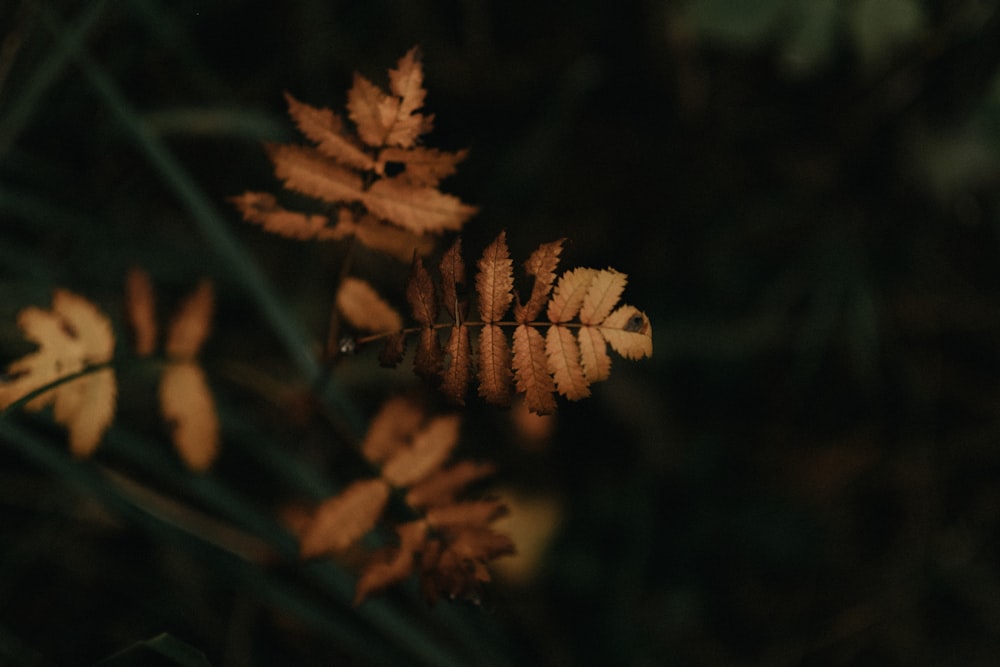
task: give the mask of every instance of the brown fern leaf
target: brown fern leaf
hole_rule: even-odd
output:
[[[519,299],[515,305],[514,316],[516,321],[523,324],[533,321],[537,318],[545,304],[556,276],[555,272],[565,239],[560,239],[556,241],[543,244],[533,252],[524,265],[525,271],[528,275],[534,277],[531,295],[526,303],[522,304]]]
[[[440,180],[454,173],[457,164],[465,158],[468,151],[446,152],[418,145],[419,137],[432,129],[432,116],[419,113],[426,96],[418,49],[409,50],[389,72],[389,92],[357,74],[347,96],[347,113],[354,126],[353,130],[332,109],[312,107],[285,93],[289,114],[311,145],[282,144],[267,147],[276,175],[287,189],[336,205],[335,225],[327,215],[299,213],[283,209],[272,196],[250,192],[231,199],[245,219],[273,232],[297,239],[334,240],[354,236],[371,247],[390,245],[385,233],[354,228],[341,213],[359,209],[383,223],[389,223],[417,237],[460,228],[477,210],[438,190]],[[391,245],[397,246],[399,239],[392,239]],[[413,253],[401,255],[406,261]]]
[[[589,384],[582,365],[581,354],[577,339],[569,328],[563,326],[553,325],[547,329],[545,340],[545,351],[549,369],[552,374],[555,386],[559,393],[571,400],[579,400],[590,395]]]
[[[540,414],[552,414],[556,408],[556,403],[554,398],[555,384],[550,372],[545,347],[545,340],[537,329],[526,324],[521,324],[515,328],[513,336],[513,359],[514,379],[518,391],[524,394],[526,403],[531,411]]]
[[[157,336],[156,301],[153,287],[148,273],[137,267],[131,267],[126,275],[126,310],[134,335],[134,346],[137,356],[150,356],[156,348]]]
[[[464,399],[472,374],[472,361],[468,326],[456,325],[451,327],[448,341],[445,348],[448,358],[447,365],[442,371],[442,379],[439,389],[452,403],[459,405],[465,405]]]
[[[376,464],[382,464],[402,448],[408,446],[425,420],[424,410],[414,402],[402,396],[397,396],[386,400],[378,411],[372,418],[361,446],[362,453],[369,462]]]
[[[268,193],[248,192],[229,199],[241,213],[245,220],[259,225],[267,231],[298,240],[325,239],[337,239],[346,237],[347,235],[327,226],[329,219],[326,215],[300,213],[288,210],[280,206],[274,196]]]
[[[91,366],[108,362],[113,358],[114,338],[110,321],[94,304],[80,296],[63,289],[54,292],[50,311],[35,307],[24,308],[18,315],[18,325],[27,339],[38,344],[38,350],[10,363],[6,373],[7,379],[0,382],[0,410],[43,386]],[[117,384],[113,369],[105,368],[60,385],[34,398],[25,405],[26,409],[35,411],[52,404],[54,421],[68,427],[70,451],[78,457],[89,456],[95,450],[114,417],[117,394]]]
[[[471,461],[462,461],[447,468],[442,468],[411,487],[405,498],[407,504],[416,509],[424,509],[428,507],[447,505],[453,503],[460,492],[470,484],[491,475],[495,472],[495,466],[489,463],[479,463]]]
[[[442,302],[448,315],[457,325],[461,323],[464,309],[460,301],[459,288],[465,284],[466,278],[465,266],[461,252],[461,237],[458,237],[443,256],[440,265],[442,296]]]
[[[171,431],[172,440],[181,458],[189,469],[198,472],[206,471],[217,456],[219,445],[219,424],[213,396],[208,386],[204,371],[199,364],[186,360],[167,365],[160,380],[159,395],[162,414]]]
[[[407,487],[419,482],[441,467],[457,443],[459,434],[460,421],[457,415],[447,415],[433,418],[415,433],[410,444],[398,450],[386,460],[382,468],[382,477],[395,487]]]
[[[432,127],[433,117],[415,113],[423,106],[426,94],[423,88],[423,72],[418,50],[415,46],[400,59],[396,69],[389,70],[390,88],[391,94],[386,94],[377,86],[357,73],[353,85],[348,94],[348,107],[350,118],[355,122],[361,139],[371,147],[398,146],[406,148],[412,146],[420,135],[430,131]]]
[[[422,327],[431,327],[437,322],[438,309],[433,280],[420,258],[415,258],[411,267],[411,271],[406,288],[406,297],[411,309],[413,317]]]
[[[468,150],[461,150],[454,153],[418,146],[408,149],[390,147],[383,149],[379,154],[374,166],[375,173],[382,177],[387,176],[387,166],[392,165],[402,166],[403,170],[401,176],[415,186],[437,187],[442,179],[455,173],[459,162],[463,161],[468,155]]]
[[[345,129],[343,119],[330,109],[319,109],[299,101],[286,91],[285,97],[290,115],[303,135],[315,143],[320,152],[342,164],[360,170],[375,169],[375,162],[372,158]]]
[[[328,553],[335,553],[348,548],[375,526],[384,509],[390,495],[390,487],[381,477],[354,482],[338,495],[328,499],[319,505],[301,537],[300,550],[303,557],[309,558]]]
[[[392,488],[409,488],[404,500],[418,518],[396,525],[398,545],[375,551],[361,572],[355,591],[356,606],[375,592],[417,573],[429,601],[443,594],[453,595],[490,579],[485,563],[500,555],[514,551],[510,539],[491,530],[490,525],[507,511],[501,502],[494,500],[471,501],[458,499],[466,486],[493,473],[493,465],[462,461],[443,468],[458,440],[460,424],[458,415],[425,416],[423,409],[409,399],[399,397],[388,400],[373,418],[361,448],[366,459],[381,466],[380,476],[352,483],[343,492],[323,501],[296,531],[300,537],[300,552],[305,558],[341,552],[354,545],[382,519]],[[474,576],[467,578],[454,569],[460,559]]]
[[[420,339],[415,366],[418,373],[428,378],[443,366],[441,389],[451,401],[462,404],[472,373],[478,377],[478,393],[489,402],[506,406],[510,402],[512,379],[515,390],[523,394],[530,411],[546,415],[556,410],[555,392],[575,401],[590,395],[590,385],[609,377],[611,361],[607,346],[630,360],[652,355],[652,332],[648,318],[638,308],[618,304],[627,282],[627,276],[613,269],[575,268],[556,276],[556,269],[564,240],[541,244],[525,263],[525,272],[534,279],[530,297],[523,303],[513,291],[512,264],[503,232],[486,249],[479,260],[475,283],[480,322],[462,321],[463,305],[457,295],[457,284],[464,278],[459,241],[447,252],[441,266],[441,288],[453,322],[445,351],[450,362],[444,364],[435,331],[436,306],[433,279],[420,262],[415,262],[406,291],[420,328]],[[473,368],[470,331],[478,331],[478,367]],[[402,343],[398,337],[391,340],[393,347],[392,361],[402,357]],[[514,322],[501,321],[514,301]],[[548,321],[537,321],[543,311]],[[513,326],[512,336],[504,331]]]
[[[494,323],[502,319],[514,298],[513,289],[514,284],[513,263],[510,258],[505,231],[501,233],[486,249],[478,262],[478,271],[476,277],[476,291],[478,298],[478,309],[483,322]]]
[[[511,352],[507,338],[502,329],[496,324],[485,324],[480,331],[478,340],[479,354],[478,376],[479,380],[478,394],[488,402],[503,406],[509,405],[511,397],[511,386],[513,378]]]
[[[381,222],[371,214],[365,214],[356,219],[354,214],[348,209],[343,208],[339,211],[337,224],[331,231],[337,239],[352,236],[370,249],[387,254],[402,262],[411,261],[413,257],[427,255],[434,247],[434,240],[430,237]]]
[[[354,605],[358,606],[370,595],[394,584],[404,581],[413,574],[417,557],[425,544],[428,528],[426,522],[419,520],[397,525],[396,529],[399,545],[378,551],[367,563],[355,587]]]
[[[211,281],[203,280],[175,314],[168,331],[165,346],[167,355],[177,360],[188,360],[196,356],[210,331],[212,314],[214,309],[214,291]]]
[[[380,218],[417,233],[427,233],[434,234],[446,231],[457,231],[477,212],[477,208],[463,203],[456,197],[441,192],[435,188],[415,185],[405,177],[397,176],[376,180],[358,199],[370,212]]]
[[[402,316],[379,295],[367,281],[352,276],[348,276],[343,279],[338,287],[336,299],[336,307],[350,325],[356,329],[368,332],[394,332],[403,328]]]

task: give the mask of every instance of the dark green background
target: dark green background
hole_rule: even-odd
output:
[[[128,377],[115,428],[94,462],[76,463],[66,456],[63,432],[32,416],[4,419],[0,463],[0,661],[42,665],[87,664],[166,631],[201,650],[214,665],[427,663],[539,665],[992,664],[1000,655],[1000,238],[1000,8],[989,0],[693,0],[689,2],[211,2],[140,0],[69,3],[7,0],[0,13],[0,352],[4,363],[24,353],[15,313],[62,285],[101,303],[121,324],[121,279],[134,262],[148,268],[161,290],[165,312],[205,274],[218,283],[219,324],[202,357],[224,412],[224,453],[206,482],[179,469],[157,420],[148,378]],[[205,216],[223,224],[305,332],[321,342],[341,252],[335,247],[290,242],[243,224],[224,199],[247,189],[278,191],[260,142],[293,140],[281,92],[318,106],[342,107],[354,69],[382,84],[387,69],[414,43],[422,47],[434,129],[427,144],[472,154],[443,188],[482,208],[463,234],[470,259],[504,228],[516,259],[554,237],[568,237],[564,266],[613,266],[631,276],[625,300],[646,310],[654,327],[654,357],[637,363],[616,360],[611,376],[586,403],[562,405],[552,443],[542,452],[523,451],[507,434],[503,415],[472,402],[464,440],[469,454],[499,460],[503,484],[559,498],[567,510],[542,568],[530,586],[491,585],[479,607],[465,603],[427,608],[407,591],[391,593],[357,613],[348,608],[350,578],[331,566],[304,568],[287,559],[251,566],[121,500],[102,472],[115,470],[285,550],[294,549],[272,517],[285,502],[314,500],[359,472],[337,433],[359,429],[385,392],[412,381],[409,372],[379,370],[370,350],[334,369],[333,412],[347,408],[346,428],[280,401],[284,389],[303,385],[303,369],[260,307],[260,294],[204,225]],[[359,262],[358,272],[402,280],[406,267]]]

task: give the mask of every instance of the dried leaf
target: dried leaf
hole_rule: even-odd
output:
[[[248,191],[241,195],[230,199],[240,212],[244,220],[260,225],[267,231],[297,240],[326,239],[334,239],[341,238],[334,229],[327,227],[329,219],[323,215],[301,213],[288,210],[278,205],[276,198],[272,194]]]
[[[387,368],[392,368],[396,366],[403,360],[405,353],[406,334],[402,330],[386,337],[378,356],[380,366]]]
[[[375,526],[389,498],[390,488],[382,479],[374,478],[354,482],[341,493],[322,502],[317,509],[302,536],[300,546],[301,555],[307,559],[329,553],[340,552],[352,545]]]
[[[477,212],[477,208],[463,203],[456,197],[443,193],[435,188],[417,186],[400,177],[379,179],[357,198],[371,212],[380,218],[421,234],[436,233],[459,230],[469,218]],[[305,191],[295,187],[299,191]]]
[[[453,503],[456,497],[467,485],[493,474],[495,470],[495,466],[489,463],[479,463],[471,461],[462,461],[447,468],[437,471],[409,489],[405,499],[408,505],[416,509],[445,505]]]
[[[55,400],[54,417],[56,421],[67,426],[70,451],[73,455],[82,458],[90,456],[96,449],[114,418],[117,394],[117,383],[113,369],[103,369],[66,384],[64,393]]]
[[[526,402],[530,410],[538,414],[549,414],[555,411],[556,406],[553,394],[555,388],[553,380],[549,372],[544,339],[537,329],[522,323],[515,328],[513,338],[513,364],[515,384],[519,392],[524,393]]]
[[[557,323],[567,322],[575,317],[580,310],[591,284],[599,272],[588,268],[576,268],[565,273],[560,276],[547,307],[547,316],[550,322]]]
[[[376,333],[398,331],[404,327],[401,315],[381,297],[367,281],[347,275],[341,282],[338,288],[335,306],[353,328]]]
[[[597,272],[590,283],[580,310],[580,322],[588,325],[602,323],[618,302],[627,282],[627,275],[610,269]]]
[[[577,400],[590,396],[589,383],[585,376],[581,363],[581,355],[577,340],[569,328],[561,326],[550,326],[546,335],[546,352],[548,363],[548,367],[552,373],[555,385],[560,394],[571,400]]]
[[[647,316],[633,306],[623,305],[612,313],[597,327],[606,340],[617,353],[626,358],[634,360],[652,355],[652,331],[650,322]]]
[[[364,215],[358,223],[353,223],[351,230],[356,239],[369,248],[377,251],[386,253],[403,262],[409,261],[415,256],[423,256],[429,253],[434,247],[434,242],[432,238],[415,233],[411,231],[377,221],[372,215]]]
[[[476,277],[476,289],[480,316],[484,322],[496,322],[502,319],[513,299],[513,263],[509,255],[505,232],[501,232],[499,236],[487,247],[478,263],[478,271]]]
[[[137,267],[131,267],[127,273],[126,278],[126,309],[129,321],[133,331],[135,340],[134,348],[137,356],[148,356],[154,352],[158,334],[157,329],[155,295],[148,273]]]
[[[438,380],[443,364],[443,355],[436,329],[425,327],[420,330],[417,348],[414,357],[414,369],[417,374],[427,380]]]
[[[442,296],[442,302],[448,314],[457,325],[461,322],[462,310],[459,301],[459,287],[465,284],[465,267],[461,253],[461,237],[458,237],[444,254],[440,264]]]
[[[433,603],[442,593],[451,599],[459,598],[479,601],[479,586],[491,579],[486,562],[500,556],[515,553],[515,548],[509,537],[484,527],[465,527],[449,537],[447,542],[438,539],[426,541],[421,558],[421,589],[426,599]]]
[[[360,139],[370,146],[380,147],[384,145],[399,112],[400,103],[399,99],[386,94],[378,86],[359,74],[355,74],[352,86],[348,92],[347,107],[350,119],[355,123]]]
[[[450,359],[446,367],[442,372],[441,392],[453,402],[459,405],[464,405],[464,399],[471,377],[471,360],[469,335],[467,326],[452,326],[446,348],[447,353]]]
[[[530,322],[536,319],[545,305],[547,299],[555,277],[554,271],[558,263],[565,238],[552,242],[543,244],[536,249],[525,263],[524,267],[527,274],[534,277],[531,295],[527,303],[522,305],[519,301],[515,306],[514,313],[516,321],[522,324]]]
[[[396,69],[389,69],[390,91],[400,98],[397,116],[385,143],[406,147],[412,146],[418,137],[432,129],[432,118],[414,113],[423,107],[426,93],[423,87],[423,73],[419,49],[413,46],[399,61]]]
[[[365,567],[356,585],[353,605],[357,606],[373,593],[406,579],[413,573],[417,557],[424,544],[427,532],[427,524],[421,520],[399,524],[396,528],[399,545],[376,553]]]
[[[438,469],[447,458],[458,441],[460,422],[458,415],[447,415],[431,418],[425,426],[415,433],[412,442],[409,446],[397,450],[385,463],[382,469],[382,477],[395,487],[405,487],[419,482]]]
[[[510,401],[512,374],[511,353],[507,339],[500,327],[494,324],[487,324],[481,329],[478,340],[479,346],[479,364],[478,373],[479,381],[478,394],[488,402],[499,405],[508,405]]]
[[[52,308],[48,311],[35,307],[23,308],[18,317],[18,325],[27,339],[38,344],[38,350],[10,364],[6,373],[12,380],[0,382],[0,409],[5,407],[36,389],[91,366],[111,361],[114,349],[114,338],[109,320],[95,305],[82,297],[66,290],[58,289],[53,292]],[[54,420],[68,428],[71,451],[78,456],[86,456],[93,452],[113,418],[117,391],[115,376],[111,369],[103,369],[58,386],[28,402],[25,407],[29,410],[38,410],[52,403]]]
[[[213,398],[201,367],[192,361],[181,361],[167,365],[162,374],[159,389],[159,396],[162,415],[171,429],[172,440],[182,459],[189,468],[195,471],[207,470],[216,457],[219,446],[219,425]]]
[[[443,506],[432,507],[428,509],[425,518],[429,526],[436,529],[472,526],[485,526],[506,513],[506,508],[501,500],[479,500],[454,503]]]
[[[268,154],[275,167],[275,175],[291,190],[332,203],[362,201],[366,195],[362,190],[362,180],[359,175],[328,157],[309,147],[293,145],[273,145],[268,147]]]
[[[442,179],[455,173],[457,165],[467,157],[468,151],[447,152],[420,146],[407,149],[395,147],[384,148],[380,153],[374,167],[375,172],[380,176],[387,176],[387,165],[399,165],[403,167],[402,177],[415,186],[436,187]]]
[[[401,396],[396,396],[387,400],[371,420],[366,434],[361,446],[362,453],[368,461],[377,464],[383,463],[401,448],[407,446],[424,421],[424,410],[411,400]]]
[[[345,165],[360,170],[374,169],[374,160],[345,132],[342,118],[330,109],[320,109],[301,102],[286,92],[285,97],[290,115],[302,133],[317,145],[319,151]]]
[[[176,312],[168,331],[165,347],[167,355],[174,359],[187,360],[195,357],[206,339],[211,327],[211,320],[214,308],[214,291],[211,281],[203,280]]]
[[[425,327],[433,326],[437,320],[437,305],[433,281],[430,275],[419,258],[415,258],[411,267],[411,271],[406,288],[406,297],[411,309],[413,317],[418,323]]]
[[[600,330],[595,327],[586,326],[580,328],[577,333],[581,356],[581,362],[585,376],[590,383],[606,380],[610,376],[611,359],[606,350],[607,344]]]

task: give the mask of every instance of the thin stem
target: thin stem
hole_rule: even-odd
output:
[[[116,366],[114,359],[97,364],[90,365],[76,372],[65,375],[43,385],[29,392],[20,398],[7,405],[3,410],[0,410],[0,420],[7,418],[9,414],[13,413],[21,409],[25,405],[43,394],[82,377]]]
[[[560,322],[556,323],[545,321],[535,321],[523,323],[515,321],[507,321],[487,322],[466,320],[458,324],[451,322],[441,322],[428,327],[435,330],[445,329],[457,326],[466,327],[482,327],[488,325],[493,325],[503,327],[515,327],[523,325],[538,328],[552,326],[556,326],[568,328],[582,328],[589,325],[578,322]],[[361,337],[355,340],[358,345],[363,345],[400,334],[407,336],[417,333],[426,327],[420,326],[413,326],[390,332],[382,332]]]

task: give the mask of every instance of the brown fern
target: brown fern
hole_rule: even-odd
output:
[[[113,356],[115,339],[109,319],[90,301],[65,289],[58,289],[54,292],[50,311],[35,307],[23,308],[18,317],[18,324],[27,339],[38,344],[38,350],[10,364],[5,377],[0,382],[0,408],[5,408],[34,391],[93,366],[108,364]],[[117,380],[112,368],[103,368],[57,386],[27,402],[27,410],[38,410],[52,404],[54,420],[68,428],[70,449],[75,456],[84,457],[93,454],[114,418],[117,395]]]
[[[609,377],[611,360],[606,347],[631,360],[652,355],[652,330],[647,316],[631,305],[618,305],[628,276],[612,269],[577,268],[557,276],[556,270],[563,240],[540,245],[524,264],[525,273],[533,279],[531,292],[524,302],[514,290],[513,266],[503,232],[488,246],[478,261],[475,282],[479,321],[467,319],[457,288],[465,278],[459,241],[445,255],[441,265],[441,302],[445,307],[449,321],[438,322],[438,295],[430,273],[419,258],[415,260],[406,290],[412,313],[419,326],[384,336],[368,336],[359,342],[387,338],[379,361],[394,366],[403,358],[405,336],[417,334],[419,338],[414,367],[418,374],[440,380],[440,389],[453,402],[462,404],[473,376],[478,379],[478,394],[491,403],[506,405],[515,391],[524,395],[530,410],[541,415],[555,411],[557,393],[573,401],[589,396],[591,385]],[[443,349],[437,333],[441,329],[449,330]],[[470,336],[478,329],[478,342],[473,346]],[[512,309],[513,321],[503,320]]]
[[[351,547],[374,528],[386,512],[393,490],[406,490],[402,498],[410,516],[394,527],[399,543],[374,552],[363,569],[355,590],[355,604],[359,604],[371,594],[417,573],[424,593],[431,602],[442,594],[451,597],[474,596],[480,584],[490,579],[486,564],[498,556],[514,553],[512,540],[490,528],[492,523],[506,512],[503,504],[495,500],[460,500],[463,491],[470,484],[494,473],[492,464],[463,461],[444,467],[459,438],[460,421],[457,415],[427,416],[416,403],[398,396],[387,401],[372,420],[360,450],[367,460],[380,468],[379,476],[355,481],[338,494],[320,503],[301,528],[300,549],[305,558],[339,553]]]
[[[332,110],[313,107],[285,94],[288,112],[311,145],[285,144],[268,146],[268,154],[286,188],[332,205],[332,215],[291,211],[281,206],[273,195],[252,191],[231,199],[247,221],[263,226],[264,230],[301,240],[336,240],[352,237],[371,247],[408,260],[415,250],[429,250],[423,236],[458,230],[477,210],[438,189],[440,180],[454,173],[457,164],[466,157],[467,151],[447,152],[419,145],[421,137],[433,128],[433,116],[420,113],[426,96],[419,51],[415,46],[399,60],[396,68],[389,70],[389,91],[357,74],[347,96],[348,121]]]

